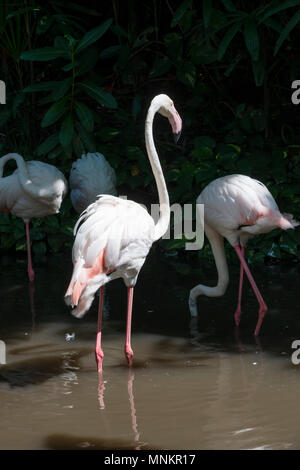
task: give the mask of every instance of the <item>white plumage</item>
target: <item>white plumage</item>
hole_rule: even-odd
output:
[[[70,189],[70,195],[73,206],[76,211],[80,213],[96,200],[97,196],[101,194],[117,195],[116,184],[116,177],[114,169],[110,165],[101,153],[97,152],[98,153],[91,153],[83,154],[81,158],[76,160],[72,165],[69,179]]]
[[[224,249],[224,237],[233,246],[241,262],[239,291],[237,308],[234,316],[237,327],[240,320],[243,277],[245,271],[259,304],[258,320],[254,334],[258,336],[267,307],[249,269],[244,257],[246,243],[249,239],[258,234],[267,233],[276,228],[289,229],[299,225],[290,214],[281,214],[275,201],[268,189],[261,182],[244,175],[235,174],[216,179],[206,186],[197,199],[197,203],[204,204],[204,228],[212,249],[218,273],[218,281],[216,286],[212,287],[199,284],[190,291],[189,304],[192,316],[197,316],[197,307],[196,300],[199,295],[220,296],[224,294],[227,288],[229,280],[229,274]]]
[[[66,303],[76,308],[73,312],[77,317],[81,317],[89,308],[94,298],[96,291],[100,288],[100,294],[98,316],[98,329],[96,347],[96,358],[98,366],[98,371],[102,371],[103,352],[101,348],[101,324],[103,300],[103,288],[108,281],[121,277],[128,289],[127,318],[125,352],[129,364],[131,364],[133,353],[130,343],[133,291],[138,275],[153,242],[162,236],[168,228],[170,216],[169,198],[159,159],[156,151],[153,138],[152,127],[154,117],[157,112],[168,118],[174,133],[178,136],[181,129],[181,120],[171,99],[165,95],[158,95],[152,101],[147,114],[145,129],[145,136],[147,151],[159,193],[160,216],[156,226],[152,218],[142,206],[134,202],[108,195],[102,195],[82,213],[74,229],[76,237],[73,248],[73,262],[74,266],[71,281],[65,295]]]
[[[34,279],[34,272],[32,266],[30,248],[29,225],[29,220],[34,217],[42,217],[53,214],[58,213],[63,199],[67,192],[67,182],[62,172],[52,165],[38,161],[26,161],[18,154],[13,153],[3,156],[0,160],[0,211],[5,211],[17,216],[23,218],[26,226],[28,261],[28,274],[31,281]],[[5,163],[11,159],[15,160],[17,164],[17,169],[9,176],[3,178],[3,171]]]
[[[287,217],[281,214],[277,205],[271,194],[264,184],[245,175],[234,174],[223,177],[217,179],[208,184],[197,198],[197,203],[204,204],[205,223],[229,241],[232,246],[233,246],[241,241],[245,243],[250,238],[257,234],[266,233],[278,227],[285,229],[294,227]]]
[[[127,287],[135,285],[138,274],[144,262],[154,240],[154,231],[155,225],[153,219],[144,208],[137,203],[112,196],[102,195],[82,213],[74,229],[75,240],[72,255],[74,267],[72,279],[66,295],[66,302],[74,307],[78,298],[78,304],[76,309],[71,312],[76,316],[81,318],[89,308],[98,289],[112,279],[122,277]]]

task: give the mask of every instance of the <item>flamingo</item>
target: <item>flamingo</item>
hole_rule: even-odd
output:
[[[102,195],[81,214],[75,226],[74,231],[75,238],[72,255],[74,267],[72,277],[65,295],[65,302],[75,308],[72,312],[74,316],[81,318],[90,307],[96,292],[100,288],[97,331],[95,354],[98,372],[102,374],[102,364],[104,355],[101,345],[101,332],[104,286],[108,282],[121,277],[127,287],[127,312],[125,354],[128,364],[132,366],[133,351],[131,347],[131,328],[133,293],[139,272],[153,243],[163,236],[169,226],[170,214],[169,198],[165,181],[157,152],[155,147],[152,128],[154,117],[157,112],[168,118],[177,142],[181,131],[182,121],[171,99],[167,95],[161,94],[154,97],[149,107],[145,125],[145,138],[147,152],[158,189],[160,209],[160,216],[156,224],[147,211],[136,202],[119,198],[109,195]]]
[[[197,204],[204,204],[204,229],[211,246],[214,257],[218,275],[218,281],[216,287],[211,287],[199,284],[190,291],[189,302],[190,311],[192,316],[197,316],[197,297],[202,294],[212,297],[222,296],[226,291],[229,280],[228,268],[224,248],[224,238],[233,246],[240,261],[240,276],[237,308],[234,315],[236,327],[240,323],[243,279],[244,270],[247,276],[259,304],[258,320],[254,333],[255,337],[259,334],[260,328],[265,314],[267,310],[267,306],[257,286],[245,260],[245,249],[247,241],[256,235],[269,232],[278,227],[284,230],[291,229],[299,225],[290,214],[281,214],[275,200],[264,184],[245,175],[234,174],[218,178],[206,186],[197,199]]]
[[[53,214],[58,213],[63,199],[67,192],[67,182],[63,174],[55,166],[39,161],[24,161],[23,157],[16,153],[11,153],[0,158],[0,211],[8,212],[23,219],[25,224],[26,231],[28,262],[28,274],[30,282],[33,282],[35,274],[32,265],[30,242],[29,220],[33,217],[42,217]],[[17,164],[17,169],[9,176],[3,177],[3,170],[5,165],[8,160],[14,160]]]
[[[73,163],[69,177],[70,193],[71,200],[74,208],[78,213],[82,213],[90,204],[94,202],[99,194],[107,194],[116,196],[117,192],[115,187],[116,183],[116,176],[114,170],[100,152],[84,154]]]

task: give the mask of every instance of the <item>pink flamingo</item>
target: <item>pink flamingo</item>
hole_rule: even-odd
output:
[[[139,272],[153,243],[165,234],[169,224],[170,214],[169,198],[160,162],[155,148],[152,129],[154,117],[157,112],[168,118],[177,140],[182,126],[181,119],[175,108],[172,100],[166,95],[160,94],[153,99],[149,108],[145,125],[145,136],[147,152],[158,189],[160,209],[160,216],[156,226],[153,219],[143,207],[135,202],[108,195],[102,195],[82,213],[74,229],[76,236],[72,253],[74,267],[70,283],[65,295],[66,303],[76,308],[72,313],[79,318],[87,312],[94,298],[96,291],[100,288],[97,335],[95,352],[98,372],[102,372],[102,364],[104,355],[101,345],[101,332],[104,285],[113,279],[122,278],[128,290],[125,353],[129,365],[132,365],[133,351],[131,347],[131,326],[133,293]]]
[[[215,261],[218,275],[218,283],[214,288],[199,284],[190,291],[189,302],[190,311],[192,316],[197,316],[197,297],[202,294],[212,297],[222,296],[228,287],[229,277],[224,248],[224,237],[233,246],[240,260],[240,276],[237,308],[234,315],[236,326],[240,323],[243,274],[245,272],[252,287],[259,304],[258,321],[253,335],[258,336],[267,307],[245,260],[245,247],[248,240],[258,234],[267,233],[276,228],[289,229],[299,225],[290,214],[281,214],[275,201],[269,191],[261,182],[244,175],[229,175],[215,180],[205,187],[197,199],[197,204],[204,204],[204,229],[211,246]]]
[[[54,166],[38,161],[25,161],[19,154],[11,153],[0,158],[0,211],[9,212],[14,215],[23,218],[25,224],[26,232],[28,260],[28,275],[31,282],[34,280],[34,271],[32,265],[30,242],[29,220],[33,217],[42,217],[53,214],[58,213],[62,201],[67,192],[67,183],[63,174]],[[17,169],[9,176],[3,178],[3,169],[7,161],[13,159],[17,164]]]

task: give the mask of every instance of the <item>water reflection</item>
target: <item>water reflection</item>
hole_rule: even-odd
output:
[[[134,438],[134,442],[136,443],[135,450],[140,450],[142,445],[143,445],[140,441],[140,434],[138,430],[136,409],[135,407],[135,403],[133,387],[135,375],[133,369],[129,367],[128,373],[127,386],[128,398],[130,407],[131,425]],[[105,410],[104,396],[104,392],[106,389],[105,385],[106,383],[103,378],[103,372],[99,372],[98,375],[99,382],[98,385],[98,397],[99,407],[101,411]]]
[[[266,316],[263,331],[256,343],[253,334],[253,315],[256,310],[255,300],[249,295],[249,312],[238,330],[234,330],[232,310],[232,292],[215,302],[202,298],[201,303],[204,312],[190,322],[187,300],[190,287],[200,277],[199,273],[190,279],[179,276],[159,260],[161,268],[154,280],[153,275],[158,264],[154,255],[147,260],[135,301],[132,338],[135,355],[134,367],[129,370],[122,356],[124,330],[123,301],[124,285],[117,281],[108,286],[105,302],[109,315],[104,322],[105,365],[101,377],[96,373],[94,359],[94,339],[97,317],[97,301],[88,315],[79,321],[73,318],[63,301],[64,288],[73,266],[63,266],[59,258],[47,259],[47,267],[39,266],[38,281],[29,288],[21,271],[11,265],[0,286],[1,309],[0,337],[7,345],[7,364],[0,367],[0,398],[1,402],[0,447],[4,449],[159,449],[280,449],[300,447],[299,426],[300,414],[298,402],[300,392],[299,367],[291,365],[291,340],[300,338],[299,316],[293,300],[298,292],[294,287],[295,272],[271,270],[265,280],[266,299],[272,290],[281,294],[272,298],[273,307]],[[209,281],[213,284],[216,272],[213,268]]]

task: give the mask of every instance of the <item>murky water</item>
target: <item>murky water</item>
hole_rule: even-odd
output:
[[[299,266],[256,267],[254,272],[269,307],[258,342],[253,337],[257,316],[257,304],[248,286],[245,290],[244,309],[239,331],[234,330],[233,315],[236,300],[238,268],[231,268],[231,285],[225,296],[218,299],[200,298],[199,303],[199,320],[191,324],[187,306],[188,290],[200,280],[212,285],[216,276],[214,267],[196,268],[189,275],[180,275],[181,266],[152,253],[143,269],[135,292],[132,343],[134,351],[134,367],[129,371],[123,354],[125,321],[126,291],[121,281],[116,281],[107,287],[105,298],[105,314],[103,334],[104,364],[103,377],[98,376],[94,356],[97,308],[96,301],[85,318],[80,321],[72,317],[63,301],[63,295],[69,280],[72,267],[68,255],[53,256],[36,268],[35,288],[30,290],[26,277],[26,262],[22,259],[1,258],[1,285],[0,338],[7,346],[7,364],[0,366],[0,449],[300,449],[299,421],[300,367],[291,363],[291,341],[300,338],[300,324],[298,300]]]

